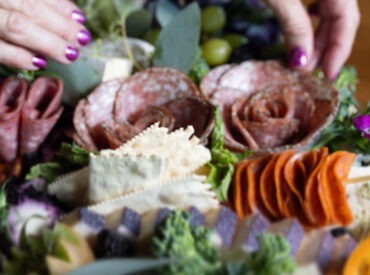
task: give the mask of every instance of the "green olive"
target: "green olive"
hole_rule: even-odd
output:
[[[226,20],[226,15],[224,9],[220,7],[216,6],[209,6],[205,8],[204,8],[201,13],[201,29],[203,33],[213,33],[219,30],[224,27]]]
[[[148,42],[152,44],[153,45],[155,45],[157,39],[160,32],[160,28],[154,28],[152,29],[151,29],[143,35],[143,39]]]
[[[248,39],[244,36],[239,34],[233,33],[229,33],[224,36],[224,39],[229,42],[230,45],[233,49],[238,48],[247,43],[248,41]]]
[[[215,66],[223,64],[227,62],[230,57],[230,56],[232,49],[230,45],[225,39],[217,38],[213,38],[209,40],[202,44],[202,49],[203,55],[208,65],[213,66]]]

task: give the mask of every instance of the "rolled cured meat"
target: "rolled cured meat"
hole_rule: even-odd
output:
[[[9,162],[13,161],[16,157],[18,152],[18,146],[19,124],[21,111],[25,100],[26,93],[28,86],[27,82],[25,80],[13,78],[7,78],[0,87],[0,161],[5,162]]]
[[[43,77],[39,77],[34,82],[27,93],[25,102],[21,112],[20,135],[20,154],[26,154],[35,152],[54,126],[57,121],[63,112],[63,108],[61,105],[61,101],[63,89],[63,84],[61,80],[55,78]]]

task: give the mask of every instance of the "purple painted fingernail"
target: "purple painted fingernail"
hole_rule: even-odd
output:
[[[90,43],[91,39],[91,37],[90,33],[86,30],[82,30],[78,32],[77,37],[78,42],[83,46],[84,46]]]
[[[306,52],[303,49],[299,48],[295,48],[289,52],[289,59],[290,65],[292,68],[297,67],[301,67],[306,66],[308,61]]]
[[[336,80],[339,74],[339,72],[338,72],[334,74],[333,74],[330,79],[332,82]]]
[[[71,15],[72,19],[73,19],[82,24],[85,22],[85,18],[84,14],[80,11],[78,10],[74,10]]]
[[[47,63],[45,59],[45,58],[42,57],[38,55],[37,55],[32,58],[32,64],[36,67],[40,69],[42,69],[46,67]]]
[[[76,48],[69,46],[68,46],[65,51],[65,55],[67,59],[71,61],[75,61],[79,56],[79,52]]]

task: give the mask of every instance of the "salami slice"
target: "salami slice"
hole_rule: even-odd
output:
[[[127,79],[122,85],[117,95],[115,103],[114,116],[115,120],[119,122],[124,121],[137,120],[138,116],[146,107],[151,105],[156,106],[163,104],[175,98],[186,96],[200,96],[200,92],[188,76],[172,68],[166,68],[154,67],[141,72],[139,72]]]
[[[27,90],[28,86],[27,82],[24,80],[12,78],[7,78],[0,87],[0,161],[9,162],[13,161],[16,158],[18,149],[18,139],[19,131],[20,115],[22,107],[24,103]]]
[[[53,127],[61,115],[63,110],[61,106],[61,101],[63,89],[63,85],[62,80],[45,77],[38,77],[35,81],[28,92],[26,100],[22,110],[21,116],[20,153],[22,154],[26,154],[35,152]]]
[[[224,74],[234,66],[234,65],[229,64],[225,64],[217,67],[209,72],[209,73],[205,75],[201,81],[200,86],[201,91],[204,96],[208,98],[212,96],[213,92],[217,89],[218,85],[218,83],[223,74]]]
[[[199,138],[201,143],[206,144],[211,133],[214,125],[214,117],[215,107],[207,101],[203,99],[195,97],[182,97],[175,99],[168,102],[163,106],[169,110],[172,115],[174,119],[174,130],[192,125],[194,129],[195,133],[194,134]]]

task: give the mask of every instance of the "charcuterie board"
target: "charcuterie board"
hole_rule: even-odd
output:
[[[367,260],[370,223],[369,203],[370,165],[370,110],[361,110],[354,98],[357,78],[354,68],[344,67],[335,82],[328,81],[319,71],[312,73],[289,69],[286,64],[277,21],[265,7],[245,2],[242,10],[254,19],[239,18],[238,6],[231,1],[198,1],[200,5],[186,1],[129,1],[133,10],[122,15],[126,20],[118,40],[113,27],[109,38],[101,16],[91,11],[91,30],[97,38],[82,54],[82,60],[67,68],[54,64],[41,73],[19,73],[3,79],[0,88],[0,173],[1,269],[6,274],[102,274],[141,274],[148,272],[163,274],[289,274],[355,274]],[[83,10],[90,7],[87,1],[76,1]],[[193,33],[185,38],[179,26]],[[177,43],[183,43],[175,52],[167,53]],[[224,55],[213,51],[213,47],[223,47]],[[219,21],[205,20],[216,13]],[[85,76],[86,82],[81,84],[79,72]],[[153,38],[157,28],[161,29],[155,42]],[[117,9],[113,0],[105,3]]]

